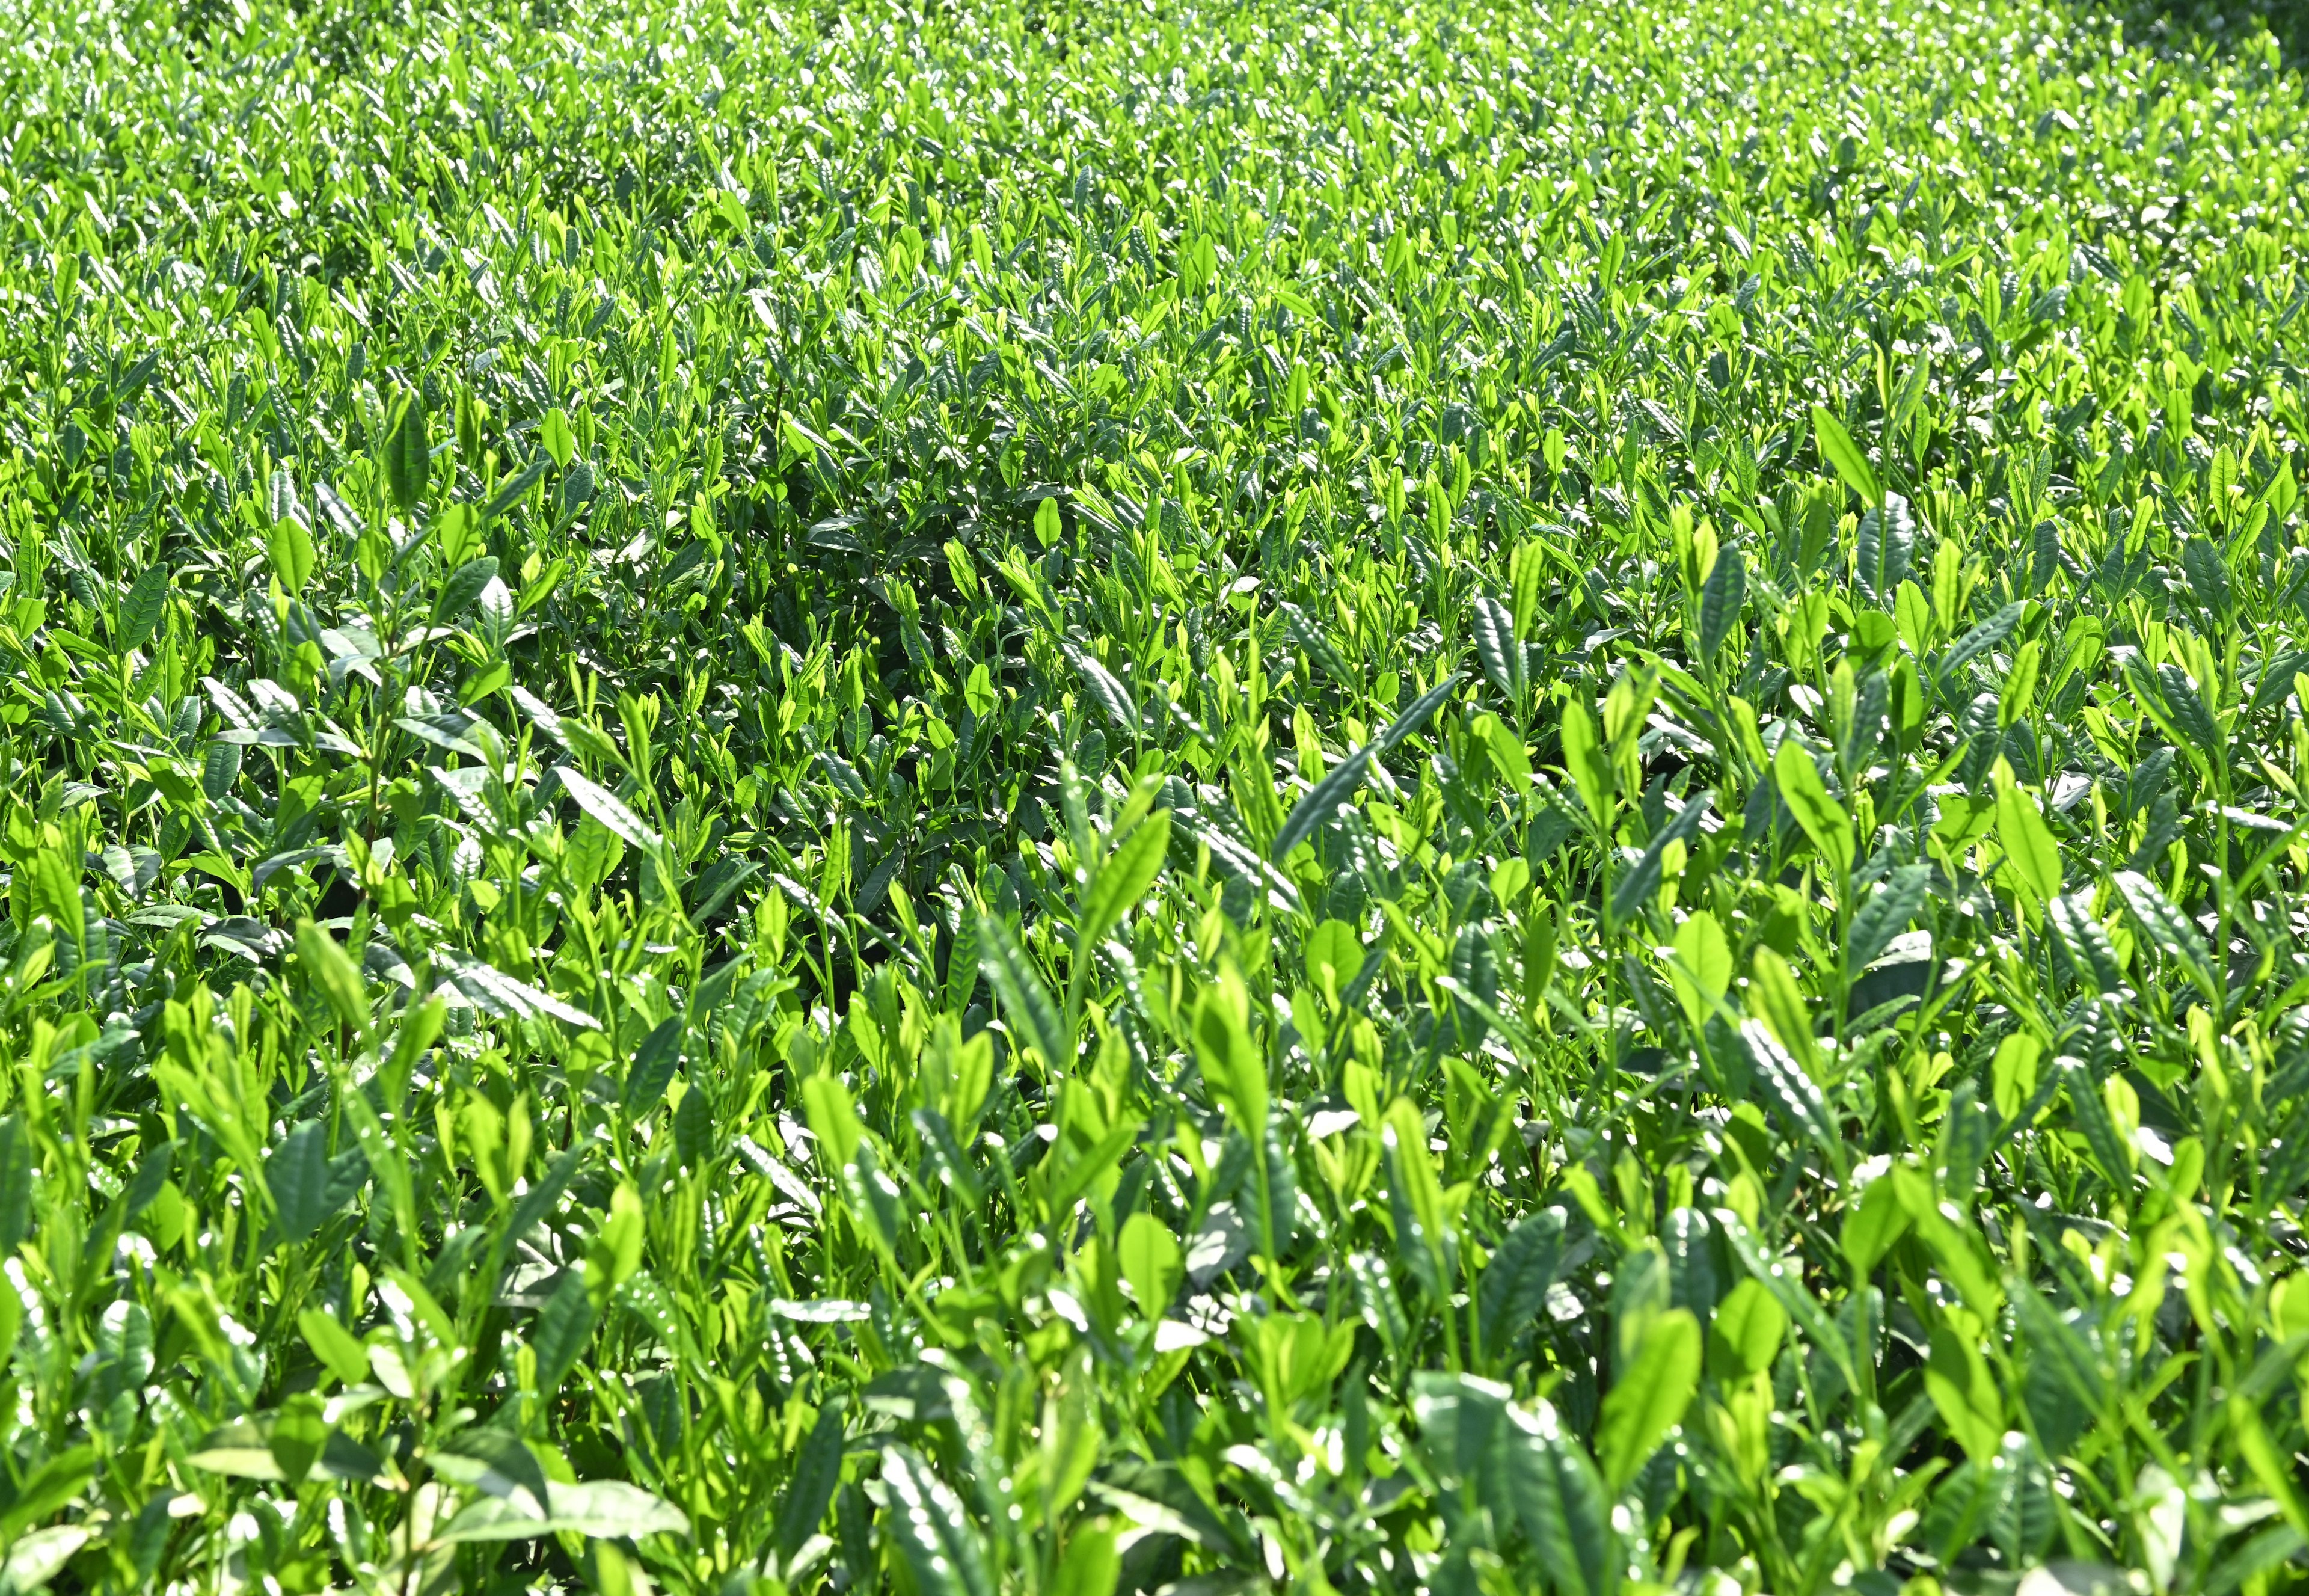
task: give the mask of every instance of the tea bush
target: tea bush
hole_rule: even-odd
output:
[[[99,0],[12,7],[0,69],[0,1584],[10,1590],[872,1592],[925,1596],[1552,1592],[2280,1592],[2309,1581],[2303,1203],[2309,1185],[2309,558],[2296,459],[2305,426],[2302,84],[2264,31],[2194,40],[2037,0],[929,6]]]

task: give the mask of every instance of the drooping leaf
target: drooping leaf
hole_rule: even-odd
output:
[[[644,824],[620,799],[570,766],[556,767],[555,775],[559,783],[584,812],[625,843],[639,848],[653,849],[661,845],[659,836]]]

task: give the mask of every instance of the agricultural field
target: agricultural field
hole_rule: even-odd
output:
[[[984,5],[560,0],[13,0],[0,95],[0,1592],[638,1592],[1061,1596],[2263,1593],[2309,1586],[2309,565],[2303,79],[2264,30],[2022,0]]]

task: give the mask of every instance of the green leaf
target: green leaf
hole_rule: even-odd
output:
[[[1774,758],[1773,773],[1779,791],[1800,826],[1839,880],[1850,875],[1855,850],[1850,819],[1842,806],[1828,792],[1811,753],[1794,737],[1784,738]]]
[[[121,602],[116,623],[115,646],[122,654],[142,648],[151,638],[161,617],[169,590],[169,574],[167,567],[156,561],[143,568]]]
[[[186,1460],[194,1466],[218,1474],[262,1480],[283,1480],[286,1477],[271,1444],[277,1417],[268,1414],[227,1425],[211,1432]],[[339,1430],[331,1430],[309,1468],[309,1477],[342,1480],[371,1480],[382,1471],[382,1464],[374,1454]]]
[[[1702,591],[1699,628],[1700,659],[1711,662],[1720,651],[1743,610],[1746,589],[1746,560],[1737,545],[1720,550]]]
[[[1423,1369],[1413,1376],[1413,1410],[1420,1425],[1422,1450],[1437,1476],[1447,1486],[1468,1485],[1485,1496],[1498,1493],[1501,1483],[1501,1444],[1505,1438],[1504,1417],[1510,1389],[1497,1383],[1465,1375]]]
[[[1180,1248],[1172,1233],[1149,1213],[1142,1211],[1132,1214],[1123,1226],[1116,1248],[1123,1279],[1132,1286],[1141,1314],[1150,1320],[1160,1319],[1171,1304],[1181,1275]]]
[[[324,1366],[345,1385],[355,1385],[369,1378],[370,1368],[365,1347],[340,1324],[325,1308],[309,1307],[301,1311],[298,1321],[306,1342]]]
[[[1818,1080],[1823,1073],[1810,1007],[1792,967],[1770,947],[1760,947],[1754,952],[1746,1006],[1767,1024],[1773,1037],[1808,1080]]]
[[[481,510],[480,516],[483,520],[496,519],[521,503],[542,478],[548,464],[548,455],[541,453],[532,458],[528,464],[516,473],[508,476]]]
[[[2088,890],[2050,900],[2048,919],[2073,969],[2099,993],[2111,994],[2124,989],[2123,974],[2108,932],[2092,915],[2092,893]]]
[[[971,714],[982,719],[990,716],[998,706],[999,699],[987,667],[982,661],[973,664],[964,685],[964,703]]]
[[[661,847],[662,839],[646,826],[615,795],[569,765],[554,767],[554,776],[583,811],[623,842],[649,851]]]
[[[30,1135],[19,1115],[0,1118],[0,1258],[12,1257],[29,1232],[31,1214],[33,1151]]]
[[[1873,603],[1887,611],[1894,605],[1900,584],[1908,577],[1916,532],[1909,502],[1898,493],[1886,493],[1880,503],[1864,513],[1859,525],[1856,573],[1862,592]]]
[[[1520,705],[1528,691],[1526,659],[1511,612],[1487,595],[1476,595],[1471,621],[1478,655],[1486,676],[1511,705]]]
[[[886,1260],[894,1256],[904,1232],[906,1219],[900,1193],[892,1179],[882,1171],[874,1144],[861,1138],[853,1149],[852,1158],[839,1168],[838,1180],[852,1213],[867,1236],[878,1244]]]
[[[1893,1183],[1881,1179],[1870,1184],[1858,1203],[1847,1210],[1840,1237],[1840,1248],[1857,1274],[1867,1275],[1907,1227],[1908,1219]]]
[[[566,470],[574,457],[577,444],[568,419],[563,410],[557,407],[549,411],[540,427],[539,435],[540,445],[557,468]]]
[[[322,994],[341,1022],[356,1032],[365,1030],[370,1019],[368,998],[361,975],[339,942],[308,920],[298,922],[296,934],[298,965],[307,980]]]
[[[1377,739],[1341,760],[1293,807],[1268,854],[1278,864],[1285,862],[1293,850],[1319,826],[1335,818],[1339,807],[1353,796],[1372,760],[1381,758],[1417,731],[1456,690],[1462,679],[1456,672],[1420,698],[1386,728]]]
[[[889,1500],[881,1522],[904,1558],[919,1596],[997,1596],[977,1532],[953,1491],[935,1475],[921,1455],[904,1445],[888,1445],[882,1452],[882,1480]]]
[[[1672,1308],[1647,1321],[1633,1363],[1621,1371],[1604,1402],[1597,1436],[1600,1464],[1614,1493],[1624,1491],[1668,1433],[1680,1421],[1697,1388],[1701,1361],[1701,1331],[1696,1317],[1684,1309]]]
[[[1066,1551],[1050,1589],[1051,1596],[1111,1596],[1117,1586],[1121,1568],[1115,1528],[1109,1522],[1079,1522],[1068,1537]]]
[[[571,1533],[599,1540],[639,1540],[657,1533],[688,1536],[690,1526],[686,1514],[644,1489],[615,1479],[600,1479],[585,1482],[552,1484],[549,1513],[541,1516],[516,1499],[486,1495],[468,1506],[435,1534],[436,1544],[447,1545],[525,1540],[555,1533]]]
[[[1881,889],[1867,899],[1854,915],[1847,933],[1846,970],[1855,975],[1874,961],[1890,943],[1923,911],[1932,872],[1928,865],[1899,865],[1890,873]]]
[[[1309,980],[1319,988],[1325,984],[1326,971],[1334,988],[1343,989],[1362,968],[1365,956],[1362,944],[1353,927],[1337,919],[1326,919],[1307,935],[1303,949],[1303,961]]]
[[[482,556],[461,566],[444,582],[434,608],[435,617],[445,620],[453,620],[462,616],[497,575],[498,562],[493,556]]]
[[[1953,690],[1954,684],[1961,680],[1960,672],[1975,660],[1985,655],[2017,628],[2027,611],[2026,603],[2014,600],[1972,627],[1941,657],[1935,669],[1946,692]]]
[[[329,1165],[326,1154],[326,1128],[320,1121],[307,1121],[294,1130],[268,1155],[263,1174],[284,1235],[294,1243],[309,1238],[329,1215]]]
[[[268,535],[267,547],[271,568],[284,591],[293,596],[302,591],[315,567],[315,551],[309,533],[300,522],[291,517],[275,521]]]
[[[1740,1035],[1747,1049],[1751,1068],[1766,1098],[1786,1116],[1787,1122],[1811,1137],[1829,1156],[1832,1164],[1842,1161],[1842,1137],[1813,1073],[1775,1032],[1775,1028],[1753,1019],[1742,1022]],[[1813,1051],[1808,1037],[1805,1051]]]
[[[1482,1348],[1495,1359],[1503,1355],[1544,1306],[1560,1261],[1567,1216],[1561,1207],[1551,1207],[1528,1214],[1509,1232],[1483,1270],[1478,1294],[1478,1323]]]
[[[2005,1425],[2004,1403],[1977,1348],[1945,1323],[1932,1328],[1931,1354],[1923,1377],[1926,1391],[1954,1437],[1976,1462],[1984,1463],[2001,1451]]]
[[[1770,1291],[1755,1279],[1738,1280],[1717,1305],[1708,1332],[1708,1362],[1711,1372],[1719,1379],[1745,1379],[1769,1370],[1777,1358],[1788,1322],[1788,1314]]]
[[[1052,1000],[1046,985],[1006,923],[997,915],[983,913],[976,917],[980,968],[1000,1003],[1017,1045],[1035,1050],[1051,1072],[1063,1075],[1073,1068],[1076,1052],[1067,1020]]]
[[[622,1110],[629,1124],[648,1115],[663,1097],[682,1057],[684,1023],[679,1015],[661,1022],[645,1036],[628,1068],[622,1097]]]
[[[838,1170],[855,1162],[864,1135],[852,1098],[839,1077],[830,1073],[817,1073],[802,1081],[802,1097],[810,1129],[819,1140],[830,1170]]]
[[[1743,1219],[1731,1209],[1718,1208],[1710,1216],[1740,1266],[1771,1296],[1812,1344],[1826,1354],[1849,1381],[1854,1374],[1851,1347],[1804,1285],[1800,1267],[1796,1263],[1768,1255]]]
[[[1599,828],[1609,829],[1613,816],[1615,784],[1609,758],[1600,741],[1593,718],[1584,704],[1576,699],[1566,704],[1561,719],[1560,733],[1564,766],[1591,818]]]
[[[1240,973],[1231,966],[1223,967],[1216,979],[1205,987],[1196,1010],[1194,1036],[1197,1055],[1205,1079],[1253,1145],[1264,1134],[1269,1103],[1267,1066],[1264,1050],[1250,1030],[1248,993]]]
[[[809,1434],[804,1441],[779,1507],[776,1535],[781,1558],[791,1560],[818,1529],[840,1484],[846,1432],[844,1402],[837,1398],[820,1406]]]
[[[1068,646],[1066,651],[1082,676],[1093,700],[1097,703],[1111,723],[1120,730],[1135,738],[1143,733],[1137,704],[1123,683],[1089,654]]]
[[[1821,459],[1831,466],[1848,487],[1869,506],[1877,506],[1882,498],[1881,490],[1866,457],[1838,419],[1817,405],[1812,411],[1814,437]]]
[[[1997,836],[2013,873],[2042,906],[2058,898],[2063,880],[2059,848],[2033,797],[2017,785],[2008,780],[2000,783],[1995,802]]]
[[[597,1316],[579,1271],[564,1271],[560,1282],[540,1312],[530,1338],[535,1357],[539,1392],[548,1395],[557,1392],[592,1340]]]
[[[81,1444],[52,1454],[36,1467],[27,1468],[11,1499],[0,1510],[0,1539],[13,1538],[61,1510],[79,1496],[93,1476],[98,1458],[92,1448]]]
[[[12,1596],[24,1596],[45,1588],[96,1535],[95,1530],[84,1524],[66,1524],[33,1531],[17,1538],[0,1560],[0,1589]]]
[[[1086,890],[1077,928],[1078,948],[1094,947],[1146,893],[1159,872],[1168,852],[1171,832],[1170,811],[1161,810],[1145,819],[1112,848]]]
[[[437,1474],[540,1513],[549,1510],[550,1486],[536,1456],[516,1433],[496,1425],[471,1426],[455,1431],[429,1449],[425,1459]]]
[[[1548,559],[1545,547],[1536,541],[1527,541],[1518,545],[1509,560],[1509,583],[1512,606],[1511,631],[1518,641],[1528,638],[1537,610],[1541,583]]]
[[[306,1392],[285,1400],[273,1416],[267,1438],[271,1454],[279,1470],[279,1478],[291,1488],[303,1483],[319,1460],[331,1432],[320,1399],[315,1393]]]
[[[403,396],[389,422],[384,446],[384,463],[388,489],[404,517],[413,516],[428,488],[431,455],[427,432],[426,408],[421,395],[412,392]]]
[[[1665,866],[1665,855],[1670,845],[1687,841],[1696,832],[1713,804],[1713,789],[1691,796],[1674,816],[1655,834],[1638,859],[1620,871],[1607,906],[1607,924],[1622,924],[1641,910],[1658,891]]]
[[[2118,871],[2112,879],[2132,918],[2148,939],[2201,991],[2209,1002],[2219,1002],[2221,994],[2210,952],[2198,928],[2174,906],[2156,882],[2132,871]]]
[[[1611,1495],[1606,1483],[1577,1440],[1562,1432],[1555,1412],[1543,1404],[1535,1414],[1513,1406],[1507,1409],[1506,1490],[1538,1560],[1563,1596],[1611,1596],[1619,1590],[1624,1561],[1613,1523]]]
[[[2097,1416],[2103,1411],[2108,1383],[2092,1349],[2075,1323],[2057,1311],[2026,1280],[2014,1281],[2011,1296],[2031,1366],[2045,1366],[2083,1412]]]

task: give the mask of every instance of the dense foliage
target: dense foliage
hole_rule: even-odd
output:
[[[2309,547],[2295,453],[2309,430],[2300,86],[2265,33],[2151,35],[2044,3],[943,6],[99,2],[11,7],[0,68],[0,1588],[1009,1593],[1367,1592],[2280,1591],[2309,1580],[2302,1206],[2309,1182]]]

